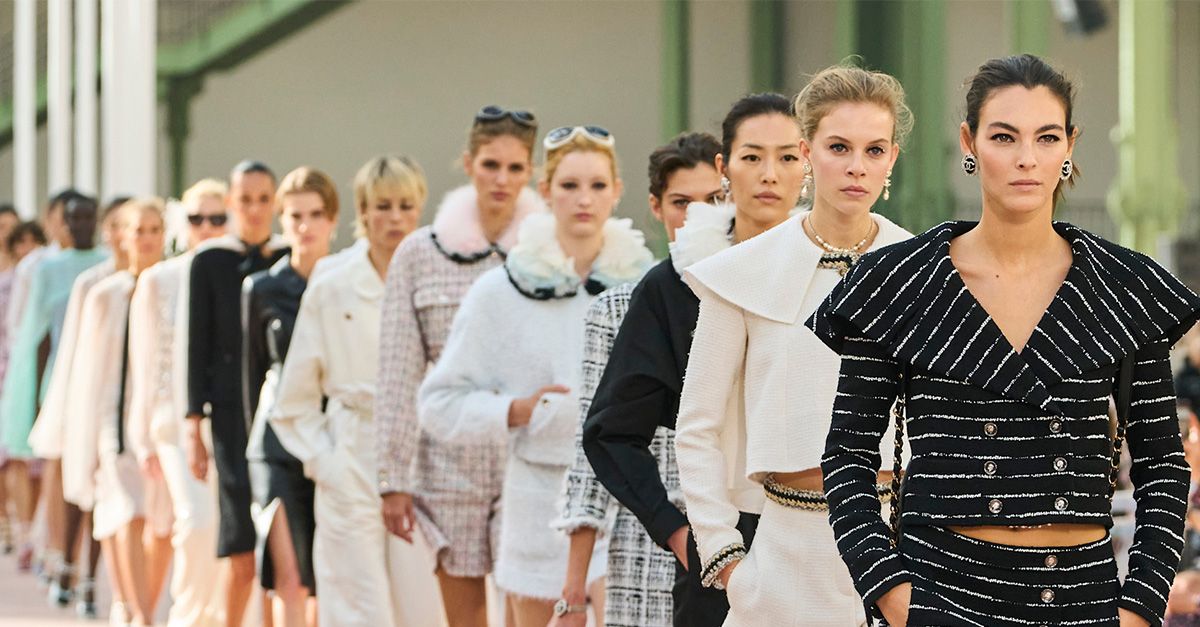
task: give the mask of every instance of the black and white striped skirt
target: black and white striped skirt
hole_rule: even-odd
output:
[[[1063,547],[1023,547],[984,542],[938,526],[913,526],[904,528],[899,547],[906,567],[914,579],[908,625],[913,626],[972,626],[989,627],[1012,626],[1119,626],[1118,605],[1120,585],[1110,537],[1087,544]]]

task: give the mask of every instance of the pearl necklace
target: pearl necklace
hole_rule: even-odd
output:
[[[818,268],[834,269],[842,276],[846,275],[851,267],[857,263],[862,254],[861,250],[875,233],[877,226],[872,220],[872,227],[864,238],[852,247],[846,248],[834,247],[818,234],[810,220],[806,220],[807,225],[817,243],[826,251],[822,254],[818,264]]]

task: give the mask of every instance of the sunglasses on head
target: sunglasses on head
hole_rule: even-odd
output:
[[[509,118],[519,125],[529,128],[533,128],[537,122],[535,116],[531,112],[522,110],[509,110],[499,106],[493,105],[489,105],[484,107],[475,115],[475,123],[500,121],[505,118]]]
[[[614,147],[615,139],[609,130],[599,126],[588,125],[586,126],[567,126],[555,128],[547,133],[544,139],[543,146],[546,150],[553,150],[561,147],[569,143],[577,136],[584,136],[596,143],[609,147]]]
[[[191,214],[187,215],[187,220],[189,225],[199,227],[207,220],[213,227],[220,227],[225,225],[228,220],[227,214],[223,213],[206,215],[202,214]]]

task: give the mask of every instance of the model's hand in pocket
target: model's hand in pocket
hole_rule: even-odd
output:
[[[1151,624],[1139,615],[1131,611],[1121,608],[1119,612],[1120,627],[1149,627]]]
[[[906,627],[909,615],[909,608],[913,591],[912,584],[906,582],[896,586],[880,597],[876,604],[890,627]]]
[[[514,399],[510,404],[508,415],[508,427],[513,428],[524,426],[529,423],[537,404],[544,395],[553,393],[566,394],[571,390],[564,385],[549,385],[541,388],[529,397]]]

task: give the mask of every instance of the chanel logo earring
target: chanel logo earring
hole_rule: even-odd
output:
[[[803,165],[804,176],[800,193],[800,197],[806,199],[810,197],[811,191],[811,186],[813,181],[811,164],[806,161]]]
[[[721,180],[721,184],[723,199],[727,202],[731,202],[732,200],[730,196],[731,191],[731,183],[727,176],[722,175]]]
[[[1070,179],[1073,172],[1073,164],[1070,159],[1066,159],[1063,163],[1061,168],[1060,179],[1066,181]]]
[[[886,201],[890,199],[890,188],[892,184],[891,178],[892,174],[892,170],[889,169],[886,175],[885,181],[883,187],[882,199]]]
[[[977,163],[976,158],[973,154],[967,153],[963,158],[961,164],[964,173],[969,176],[974,175],[977,171]]]

